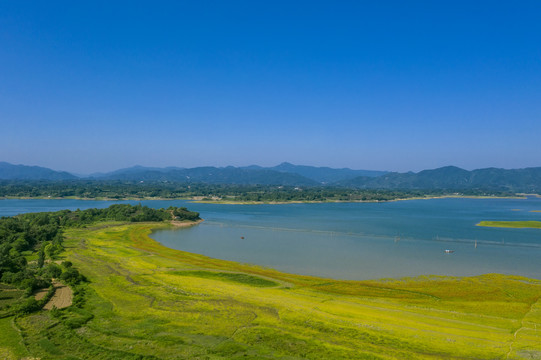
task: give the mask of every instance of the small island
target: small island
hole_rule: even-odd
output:
[[[492,227],[515,228],[532,228],[541,229],[541,221],[482,221],[475,225],[477,226]]]

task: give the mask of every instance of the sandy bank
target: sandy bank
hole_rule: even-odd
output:
[[[189,227],[197,225],[204,221],[204,219],[200,219],[196,221],[179,221],[173,220],[170,222],[174,227],[181,228]]]

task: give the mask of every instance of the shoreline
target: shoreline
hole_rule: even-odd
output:
[[[178,228],[185,228],[195,226],[203,222],[205,220],[203,219],[198,219],[200,220],[192,221],[187,220],[183,221],[171,220],[170,223],[173,227]]]
[[[93,201],[134,201],[157,200],[163,201],[172,200],[191,200],[191,198],[172,198],[150,197],[146,197],[142,198],[134,197],[112,198],[104,197],[89,198],[83,197],[76,197],[72,196],[66,197],[57,197],[45,196],[29,197],[23,196],[19,197],[15,196],[5,196],[0,198],[0,200],[70,200]]]
[[[516,194],[512,196],[468,195],[455,195],[421,196],[406,198],[401,198],[386,200],[304,200],[278,201],[244,201],[222,200],[202,200],[198,197],[184,198],[186,197],[174,198],[148,197],[140,198],[135,197],[115,198],[99,197],[95,198],[73,197],[20,197],[10,196],[0,197],[0,200],[69,200],[92,201],[176,201],[180,200],[189,201],[190,203],[207,204],[240,205],[260,205],[264,204],[273,205],[296,204],[309,204],[332,203],[379,203],[414,200],[426,200],[451,198],[478,199],[526,199],[529,197],[541,198],[540,194]]]
[[[193,203],[210,204],[239,205],[258,205],[267,204],[272,205],[295,204],[309,204],[332,203],[380,203],[400,201],[419,200],[443,199],[450,198],[479,199],[527,199],[527,196],[495,196],[449,195],[444,195],[442,196],[412,197],[410,198],[400,198],[388,200],[335,200],[307,201],[298,200],[286,201],[251,201],[211,200],[189,200]]]
[[[408,275],[397,277],[380,277],[361,279],[350,279],[298,273],[294,272],[281,270],[276,268],[255,263],[224,259],[203,254],[196,252],[183,250],[170,247],[151,237],[151,234],[158,230],[173,230],[187,228],[198,225],[205,221],[203,218],[193,222],[184,221],[178,222],[173,221],[163,222],[149,222],[133,223],[123,222],[108,224],[105,228],[89,229],[89,231],[101,231],[104,229],[113,229],[123,227],[127,227],[128,232],[132,229],[144,228],[144,232],[137,235],[142,237],[137,242],[137,248],[146,250],[151,248],[155,255],[163,255],[164,252],[187,256],[191,259],[183,258],[189,262],[195,259],[198,265],[208,265],[212,263],[212,270],[217,271],[222,270],[249,273],[255,271],[261,276],[263,272],[269,278],[283,277],[288,278],[290,282],[292,278],[297,278],[305,280],[314,280],[338,282],[348,284],[400,282],[416,281],[429,279],[452,280],[458,280],[476,278],[490,276],[496,276],[513,279],[518,278],[541,283],[541,278],[539,278],[512,273],[494,272],[488,272],[466,275],[457,275],[426,273],[415,275]],[[488,226],[484,225],[476,224],[476,226]],[[169,225],[173,225],[173,229]]]
[[[475,278],[493,275],[510,278],[522,278],[527,280],[541,283],[541,278],[539,278],[512,273],[496,272],[488,272],[465,275],[452,275],[446,274],[424,273],[416,275],[407,275],[396,277],[378,277],[362,279],[350,279],[337,277],[306,274],[282,270],[271,266],[267,266],[251,262],[245,262],[234,260],[229,260],[200,253],[170,247],[155,239],[150,235],[157,230],[174,230],[192,227],[198,225],[204,221],[204,218],[190,223],[182,222],[173,229],[168,228],[166,224],[158,222],[150,222],[138,224],[127,223],[119,225],[136,227],[138,225],[149,225],[149,231],[144,235],[143,241],[150,245],[157,245],[168,252],[187,254],[192,257],[211,262],[218,266],[216,270],[221,266],[236,267],[242,271],[257,270],[261,270],[276,275],[276,274],[288,277],[296,277],[305,279],[349,283],[379,283],[409,281],[424,280],[428,278],[433,279],[459,280],[464,279]],[[112,224],[112,229],[120,224]],[[476,224],[476,226],[488,226],[484,225]]]

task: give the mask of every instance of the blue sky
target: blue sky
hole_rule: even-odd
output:
[[[298,164],[365,169],[406,171],[454,165],[469,169],[488,167],[518,168],[541,165],[541,1],[201,1],[93,2],[55,1],[0,1],[0,160],[83,173],[106,171],[137,164],[149,166],[237,166],[255,164],[270,166],[286,161]]]

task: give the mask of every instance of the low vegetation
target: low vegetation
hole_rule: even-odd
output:
[[[518,228],[534,228],[541,229],[541,221],[482,221],[476,225],[478,226],[493,227]]]
[[[541,357],[541,281],[518,277],[493,274],[464,278],[430,276],[410,279],[370,281],[342,281],[289,274],[255,266],[220,260],[167,248],[147,237],[153,229],[170,225],[154,223],[109,222],[67,228],[64,233],[62,260],[71,262],[89,281],[75,286],[74,304],[67,309],[35,312],[0,322],[0,353],[14,359],[24,356],[46,359],[358,359],[534,359]]]
[[[271,287],[279,285],[276,282],[259,277],[251,275],[239,273],[213,272],[215,271],[188,271],[181,271],[171,272],[174,274],[182,276],[197,277],[208,279],[214,279],[229,282],[248,285],[258,287]]]

